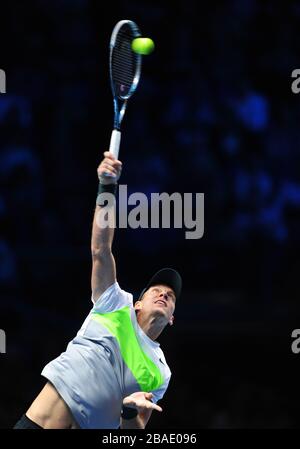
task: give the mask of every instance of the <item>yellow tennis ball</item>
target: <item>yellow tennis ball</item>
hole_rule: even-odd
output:
[[[136,38],[132,41],[131,46],[132,50],[136,53],[143,55],[148,55],[153,52],[153,51],[155,47],[153,40],[149,38]]]

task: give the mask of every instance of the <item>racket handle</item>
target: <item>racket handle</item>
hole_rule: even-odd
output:
[[[121,132],[119,130],[115,129],[112,132],[111,136],[110,145],[109,151],[114,155],[116,159],[118,159],[121,136]]]

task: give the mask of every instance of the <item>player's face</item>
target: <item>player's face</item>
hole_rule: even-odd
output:
[[[146,311],[146,310],[152,313],[163,314],[166,318],[169,324],[173,324],[173,314],[175,309],[176,297],[173,289],[166,285],[162,284],[158,284],[151,287],[145,292],[141,301],[138,301],[137,308]]]

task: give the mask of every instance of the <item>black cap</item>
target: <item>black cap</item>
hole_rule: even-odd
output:
[[[151,286],[159,284],[165,284],[172,288],[175,293],[176,299],[178,299],[181,293],[182,285],[182,279],[179,273],[175,270],[171,268],[163,268],[154,274],[146,286],[142,291],[139,297],[139,299],[142,297],[146,290],[148,290]]]

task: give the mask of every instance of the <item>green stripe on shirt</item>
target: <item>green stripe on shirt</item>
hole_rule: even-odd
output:
[[[105,313],[92,312],[91,318],[102,325],[117,339],[122,357],[127,366],[131,371],[142,391],[152,391],[160,387],[164,381],[161,371],[143,350],[137,339],[131,319],[130,314],[130,307],[128,306],[113,312]]]

